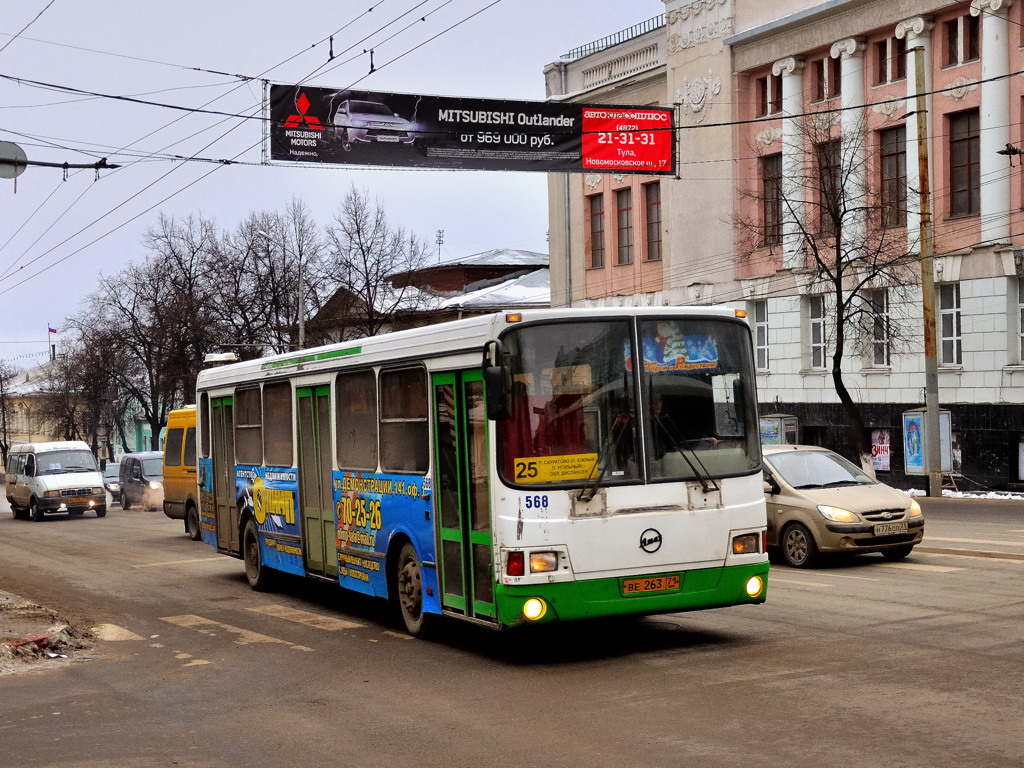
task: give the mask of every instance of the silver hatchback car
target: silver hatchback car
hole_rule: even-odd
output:
[[[769,551],[780,553],[787,564],[799,568],[812,566],[823,553],[855,554],[877,552],[890,560],[904,559],[923,538],[924,518],[919,504],[909,495],[872,479],[854,464],[830,450],[813,446],[780,445],[763,447],[764,483],[767,506],[767,534]]]

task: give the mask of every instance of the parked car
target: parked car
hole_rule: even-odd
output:
[[[41,521],[46,513],[67,513],[71,515],[80,515],[87,510],[93,510],[98,518],[106,515],[106,495],[95,459],[88,445],[82,441],[51,441],[15,445],[9,450],[6,469],[6,496],[15,518]]]
[[[906,558],[923,537],[924,518],[918,502],[908,495],[873,479],[851,462],[831,451],[820,447],[796,445],[762,446],[764,465],[764,483],[767,506],[767,534],[769,551],[778,554],[791,566],[800,568],[812,566],[824,554],[842,554],[880,553],[889,561]]]
[[[102,473],[105,489],[110,493],[113,500],[117,501],[120,497],[119,466],[119,462],[108,462],[105,466]]]
[[[163,467],[164,496],[163,501],[163,512],[168,518],[183,520],[186,534],[194,540],[200,540],[202,536],[199,513],[197,474],[196,431],[196,405],[190,405],[173,410],[169,413],[164,442]]]
[[[129,510],[134,503],[146,509],[157,509],[162,507],[163,495],[163,481],[162,472],[163,454],[160,450],[127,454],[121,458],[119,470],[120,495],[121,505],[124,510]]]

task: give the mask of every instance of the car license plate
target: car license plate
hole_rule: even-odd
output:
[[[399,137],[390,135],[382,135],[377,137],[377,140],[381,142],[391,142],[395,143],[399,141]]]
[[[680,588],[680,575],[676,574],[630,579],[624,580],[622,590],[624,596],[639,594],[677,590]]]
[[[88,499],[84,497],[71,497],[67,499],[67,503],[72,504],[80,504],[87,503]]]
[[[887,523],[876,524],[874,527],[874,535],[881,536],[899,534],[906,534],[908,531],[908,524],[905,522]]]

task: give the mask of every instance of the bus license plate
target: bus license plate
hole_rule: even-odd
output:
[[[71,497],[67,499],[67,504],[83,504],[88,502],[88,498],[84,497]]]
[[[677,590],[680,588],[680,576],[676,574],[668,575],[630,579],[624,580],[622,590],[624,596],[647,593]]]
[[[876,524],[874,527],[874,535],[879,536],[899,534],[906,534],[908,531],[908,522],[898,522],[896,523],[888,523]]]

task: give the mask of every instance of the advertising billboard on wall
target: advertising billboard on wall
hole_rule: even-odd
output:
[[[669,108],[479,99],[329,89],[290,85],[271,85],[269,109],[270,159],[275,161],[470,170],[667,174],[675,172],[673,110]]]

